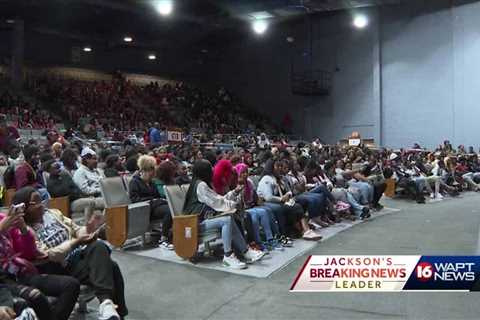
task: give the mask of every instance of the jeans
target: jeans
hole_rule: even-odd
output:
[[[270,217],[271,217],[269,212],[271,209],[265,206],[266,207],[255,207],[245,210],[250,215],[252,223],[252,227],[254,236],[254,239],[257,244],[261,243],[259,228],[261,224],[264,231],[267,242],[268,241],[273,239],[273,235],[271,225]]]
[[[80,284],[78,280],[70,276],[39,274],[22,277],[20,280],[21,283],[34,288],[23,287],[18,293],[24,293],[19,295],[28,302],[41,320],[68,320],[70,315],[74,308],[80,291]],[[46,302],[45,304],[46,297],[36,294],[33,288],[39,289],[43,295],[57,298],[55,304],[51,306]]]
[[[366,182],[359,181],[357,182],[351,182],[349,187],[360,190],[359,191],[360,199],[358,199],[359,201],[362,205],[366,205],[373,202],[374,198],[374,187],[370,184]]]
[[[71,202],[71,211],[75,213],[85,213],[85,209],[88,208],[92,210],[103,210],[105,206],[105,202],[104,202],[103,198],[97,197],[98,198],[91,197],[88,197],[84,198],[80,198],[75,200]],[[86,222],[90,217],[85,216]]]
[[[288,206],[282,203],[265,202],[264,206],[268,206],[273,212],[277,222],[278,230],[277,234],[282,235],[288,235],[287,225],[292,227],[296,222],[300,221],[303,216],[304,212],[302,207],[297,203],[293,206]]]
[[[313,218],[321,216],[325,211],[325,204],[326,202],[324,193],[303,193],[296,196],[295,200],[299,203],[305,208],[307,209],[309,218]]]
[[[327,200],[328,199],[331,203],[335,203],[336,202],[334,197],[332,194],[325,185],[321,184],[318,185],[309,191],[309,193],[323,194]]]
[[[169,237],[172,226],[173,223],[172,218],[168,204],[161,204],[159,205],[152,205],[151,212],[151,220],[161,220],[162,222],[162,229],[161,236],[166,239],[171,238]]]
[[[232,245],[238,250],[243,253],[247,250],[247,245],[237,225],[233,220],[231,216],[223,216],[204,220],[200,223],[199,228],[201,233],[206,231],[213,230],[220,230],[225,254],[228,255],[232,252]]]

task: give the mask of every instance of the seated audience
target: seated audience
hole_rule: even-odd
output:
[[[259,260],[264,256],[263,252],[248,247],[237,225],[230,215],[224,215],[216,218],[217,213],[235,211],[239,203],[239,198],[242,187],[239,187],[222,196],[215,192],[211,187],[213,172],[210,162],[203,160],[198,160],[194,163],[193,170],[193,180],[187,192],[183,211],[187,214],[199,214],[200,232],[204,232],[210,230],[219,230],[221,233],[224,252],[223,263],[224,266],[235,269],[241,269],[246,268],[246,264],[238,259],[233,250],[237,250],[243,257],[247,263],[252,263]]]
[[[58,211],[47,209],[42,204],[40,195],[34,188],[26,187],[17,191],[13,199],[13,204],[25,203],[25,221],[29,227],[33,229],[38,245],[38,250],[45,253],[45,257],[39,261],[36,255],[25,256],[25,258],[37,262],[37,268],[41,273],[52,274],[67,274],[76,278],[82,283],[87,283],[93,287],[100,303],[99,314],[100,319],[112,319],[120,320],[120,316],[125,317],[128,313],[125,302],[123,277],[118,264],[111,259],[109,247],[104,243],[96,239],[98,226],[93,223],[81,228],[71,220],[67,218]]]

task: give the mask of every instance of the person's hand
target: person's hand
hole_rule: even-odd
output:
[[[245,187],[242,185],[237,185],[237,187],[235,189],[235,193],[239,194],[243,189]]]
[[[79,236],[76,240],[77,245],[81,245],[88,244],[96,240],[96,236],[97,237],[95,233],[91,233],[93,234],[86,234]]]
[[[1,308],[0,306],[0,320],[14,320],[16,316],[16,313],[9,307],[2,306]]]
[[[105,222],[105,218],[104,216],[100,214],[94,213],[90,218],[86,225],[86,229],[89,234],[95,231]]]
[[[285,203],[286,202],[290,200],[291,196],[291,194],[289,193],[287,193],[281,197],[281,201]]]
[[[7,232],[10,228],[14,227],[18,227],[19,223],[21,225],[22,223],[25,224],[24,219],[23,221],[24,213],[22,212],[17,212],[17,208],[16,210],[13,206],[11,206],[8,213],[5,217],[0,223],[0,233],[2,233]]]

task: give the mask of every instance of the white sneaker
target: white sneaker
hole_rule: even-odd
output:
[[[444,196],[440,193],[439,192],[436,196],[437,199],[444,199]]]
[[[161,241],[159,244],[160,247],[167,250],[174,250],[174,245],[170,243],[167,241]]]
[[[435,194],[433,193],[431,193],[430,196],[431,199],[435,199]]]
[[[243,262],[241,262],[233,253],[229,256],[224,256],[223,260],[223,264],[226,268],[227,267],[234,269],[244,269],[248,266]]]
[[[120,320],[120,317],[116,310],[116,307],[112,300],[108,299],[105,299],[99,306],[99,320]]]
[[[265,252],[249,248],[245,254],[244,253],[244,257],[247,263],[253,263],[261,259],[265,256]]]
[[[314,241],[318,241],[322,239],[322,236],[318,234],[312,230],[307,230],[303,235],[303,239],[305,240]]]

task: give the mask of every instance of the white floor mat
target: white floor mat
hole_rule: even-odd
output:
[[[321,244],[321,242],[326,240],[341,232],[361,223],[365,223],[361,221],[344,221],[328,228],[322,229],[318,231],[323,237],[322,241],[316,242],[301,240],[295,240],[293,248],[285,248],[285,251],[274,251],[267,255],[259,262],[249,265],[247,269],[241,270],[236,270],[223,267],[220,259],[216,258],[206,258],[194,264],[177,256],[174,251],[170,251],[162,248],[156,248],[144,250],[134,251],[127,250],[126,253],[147,257],[159,260],[189,265],[200,268],[210,269],[252,277],[261,278],[265,278],[277,271],[282,269],[299,256],[302,255],[314,247]],[[371,218],[365,222],[371,221],[381,216],[400,211],[400,209],[386,208],[377,213],[373,213]]]

